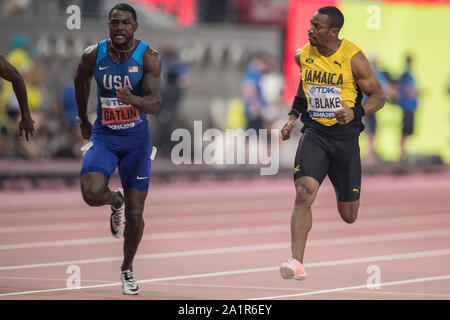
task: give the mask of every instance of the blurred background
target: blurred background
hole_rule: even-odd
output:
[[[202,120],[202,129],[215,128],[220,130],[253,128],[280,129],[284,123],[300,77],[299,70],[293,59],[295,50],[306,43],[309,20],[317,9],[326,5],[337,5],[342,11],[346,20],[340,35],[357,44],[367,56],[378,76],[388,97],[385,107],[373,117],[365,117],[366,127],[360,138],[364,174],[398,174],[447,170],[450,163],[450,67],[448,55],[450,51],[450,2],[446,0],[325,1],[285,0],[136,0],[127,2],[137,10],[139,26],[136,36],[161,53],[163,64],[162,78],[163,100],[159,113],[149,119],[153,143],[159,150],[152,167],[152,179],[156,182],[165,182],[177,179],[246,178],[260,175],[259,165],[174,165],[171,160],[171,151],[176,142],[170,140],[173,130],[184,127],[192,133],[195,120]],[[21,72],[26,82],[30,109],[35,122],[35,136],[28,142],[17,138],[20,111],[10,84],[0,80],[0,189],[52,188],[77,186],[81,161],[80,147],[86,143],[81,137],[75,118],[77,114],[73,84],[75,70],[84,48],[108,37],[108,11],[120,1],[98,0],[0,0],[0,53]],[[291,140],[280,144],[280,176],[290,177],[301,128],[299,123]],[[73,3],[81,9],[81,29],[68,30],[66,23],[71,14],[65,11]],[[90,118],[95,119],[96,87],[93,79],[89,107]]]

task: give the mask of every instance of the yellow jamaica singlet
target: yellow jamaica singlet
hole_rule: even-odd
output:
[[[300,61],[302,86],[308,102],[308,113],[312,119],[325,126],[332,126],[337,124],[334,112],[341,108],[339,100],[340,98],[347,106],[352,107],[357,103],[361,103],[362,93],[355,81],[351,67],[351,60],[354,55],[361,51],[358,47],[346,39],[342,39],[341,45],[334,54],[328,57],[321,55],[316,48],[308,43],[300,50]]]

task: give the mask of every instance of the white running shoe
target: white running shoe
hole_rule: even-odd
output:
[[[123,235],[123,234],[125,227],[125,202],[124,202],[121,207],[117,209],[113,206],[111,206],[110,227],[111,232],[114,237],[118,239],[120,239]],[[124,197],[124,193],[122,188],[119,188],[115,191],[118,192]]]
[[[127,271],[121,271],[121,273],[122,291],[124,295],[137,295],[139,292],[139,288],[134,277],[134,273],[129,270],[125,270]]]

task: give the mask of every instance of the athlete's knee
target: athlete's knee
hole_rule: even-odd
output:
[[[104,204],[104,195],[107,190],[106,186],[100,183],[92,183],[92,181],[83,181],[82,179],[81,184],[81,191],[83,198],[83,199],[88,205],[93,206],[100,206]]]
[[[345,222],[350,224],[355,222],[357,218],[359,206],[359,203],[355,203],[353,204],[348,204],[344,205],[342,204],[338,204],[338,210],[341,217]]]
[[[311,207],[314,201],[314,197],[315,193],[313,188],[308,186],[305,184],[300,183],[296,185],[296,189],[295,206],[298,207]]]

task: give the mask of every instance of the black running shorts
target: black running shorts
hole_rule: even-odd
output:
[[[310,128],[301,136],[296,155],[294,169],[294,180],[304,176],[308,176],[313,178],[321,184],[327,175],[332,183],[336,193],[336,197],[338,201],[347,202],[358,200],[360,196],[361,178],[361,164],[359,142],[359,135],[355,135],[345,138],[333,138]]]

